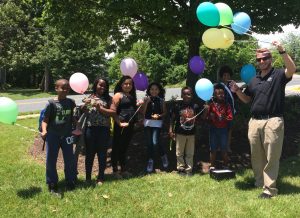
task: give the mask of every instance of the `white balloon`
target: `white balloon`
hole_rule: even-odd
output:
[[[138,68],[137,64],[135,60],[131,58],[125,58],[121,61],[120,68],[120,69],[123,75],[126,75],[131,77],[132,79],[134,76],[137,72]]]

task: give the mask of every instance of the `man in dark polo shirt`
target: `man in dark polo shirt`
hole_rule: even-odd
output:
[[[272,66],[272,53],[267,49],[258,49],[256,52],[256,60],[260,71],[249,83],[245,91],[243,93],[234,81],[231,84],[231,90],[236,93],[240,100],[246,103],[252,102],[250,111],[252,116],[249,122],[248,138],[251,146],[251,159],[255,180],[255,187],[263,187],[263,192],[258,196],[261,198],[270,198],[278,193],[276,186],[276,180],[278,176],[279,166],[279,162],[281,154],[284,134],[284,122],[283,118],[285,97],[285,86],[291,79],[296,70],[296,66],[291,58],[286,52],[283,46],[277,41],[271,42],[277,49],[279,53],[282,56],[286,69],[274,69]]]

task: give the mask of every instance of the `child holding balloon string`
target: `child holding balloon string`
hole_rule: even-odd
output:
[[[192,102],[193,96],[193,90],[189,87],[183,87],[181,91],[182,102],[178,102],[171,108],[170,115],[171,119],[170,121],[169,134],[170,138],[176,141],[176,147],[177,167],[178,173],[181,175],[193,176],[193,162],[195,143],[195,128],[196,114],[201,114],[197,112],[199,112],[199,105]],[[175,127],[173,131],[173,126]]]
[[[113,172],[117,178],[121,178],[123,176],[127,177],[131,174],[127,172],[126,164],[126,157],[129,144],[133,136],[134,130],[134,124],[136,121],[137,102],[136,91],[133,79],[129,76],[123,76],[118,82],[115,87],[114,94],[112,101],[111,108],[114,112],[114,125],[113,138],[111,160]],[[121,166],[119,171],[118,164]]]
[[[220,83],[224,88],[225,103],[229,103],[232,111],[233,117],[235,116],[237,112],[236,108],[237,108],[236,102],[237,104],[237,95],[230,90],[230,85],[229,87],[231,80],[232,82],[231,77],[233,73],[232,69],[228,66],[226,65],[222,65],[224,66],[221,66],[218,72],[219,77],[221,82]],[[227,151],[230,152],[231,152],[231,142],[232,134],[233,120],[228,122],[228,134]]]
[[[163,145],[159,143],[160,135],[163,123],[163,118],[167,112],[166,105],[164,99],[165,94],[165,90],[160,84],[156,82],[149,83],[146,93],[147,97],[145,99],[144,105],[142,112],[144,116],[144,129],[147,147],[148,153],[148,161],[146,170],[149,174],[153,171],[154,159],[154,149],[158,149],[162,162],[164,170],[169,165],[167,156]]]
[[[211,163],[210,169],[215,169],[216,154],[217,148],[219,145],[221,150],[224,168],[228,167],[227,143],[228,139],[228,124],[233,118],[232,111],[229,103],[226,103],[224,97],[224,86],[219,83],[214,85],[214,89],[213,100],[207,105],[205,105],[206,109],[203,115],[209,120],[210,124],[209,133],[210,155],[210,165]]]
[[[99,172],[97,178],[97,185],[102,185],[104,181],[104,173],[106,166],[107,149],[109,144],[110,138],[110,128],[111,122],[110,117],[113,116],[114,112],[110,107],[112,102],[112,98],[109,94],[109,84],[107,80],[103,78],[99,77],[94,81],[92,88],[92,94],[87,98],[83,99],[84,105],[80,106],[85,113],[86,121],[86,128],[84,133],[86,145],[86,156],[85,160],[86,176],[86,181],[91,183],[91,177],[93,164],[95,155],[97,154],[98,160],[98,164]]]

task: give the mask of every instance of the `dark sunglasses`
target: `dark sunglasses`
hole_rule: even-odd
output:
[[[266,56],[268,57],[256,58],[256,59],[257,62],[261,62],[261,60],[265,61],[271,58],[270,56]]]

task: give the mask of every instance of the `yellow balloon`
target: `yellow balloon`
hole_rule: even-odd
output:
[[[224,43],[224,40],[223,33],[220,29],[214,28],[210,28],[205,31],[202,36],[202,40],[204,45],[209,48],[214,49],[220,48]]]
[[[223,38],[223,42],[220,48],[221,48],[225,49],[230,47],[233,44],[234,40],[234,35],[230,29],[225,28],[221,28],[220,31],[221,31],[223,35],[222,34]]]

